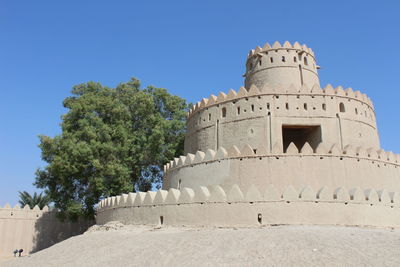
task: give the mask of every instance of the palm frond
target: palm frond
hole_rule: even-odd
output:
[[[39,194],[38,195],[35,191],[33,195],[33,196],[26,191],[19,191],[19,203],[22,209],[25,205],[27,205],[32,209],[37,205],[40,209],[49,204],[51,201],[48,195],[43,195],[43,192]]]

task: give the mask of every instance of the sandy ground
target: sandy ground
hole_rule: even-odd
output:
[[[1,262],[0,266],[130,266],[400,266],[400,230],[347,227],[323,226],[277,226],[254,229],[216,229],[180,228],[170,227],[156,228],[133,226],[122,226],[116,222],[105,227],[95,226],[83,235],[73,237],[49,248],[32,255]]]

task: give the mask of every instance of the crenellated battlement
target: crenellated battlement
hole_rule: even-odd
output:
[[[243,203],[288,201],[309,202],[326,202],[349,203],[381,205],[400,208],[400,192],[390,192],[384,189],[363,189],[359,187],[348,189],[342,186],[333,189],[326,186],[319,188],[316,192],[309,184],[297,190],[293,185],[287,186],[282,192],[271,183],[264,191],[260,191],[254,184],[246,191],[241,190],[236,183],[226,190],[222,187],[217,185],[209,187],[201,186],[194,188],[183,188],[182,190],[174,189],[143,192],[131,193],[105,198],[98,203],[97,208],[98,213],[108,209],[149,206],[150,207],[165,205],[174,205],[200,203],[220,203],[218,202],[233,203],[238,202]]]
[[[321,143],[315,149],[307,142],[299,148],[291,142],[285,150],[280,143],[276,142],[271,148],[262,143],[256,147],[247,144],[238,147],[234,145],[228,148],[221,147],[216,150],[209,149],[204,152],[198,151],[194,154],[189,153],[173,160],[164,166],[163,189],[215,185],[228,186],[235,183],[246,189],[252,184],[264,189],[270,182],[281,189],[290,184],[299,187],[306,184],[316,187],[327,185],[333,188],[339,184],[349,187],[361,186],[368,188],[382,188],[400,191],[400,155],[372,147]]]
[[[198,112],[213,106],[236,101],[244,98],[264,96],[265,95],[277,96],[282,95],[309,96],[316,96],[341,97],[359,101],[367,105],[373,110],[373,104],[370,98],[365,94],[358,91],[353,91],[351,87],[344,89],[341,85],[335,88],[329,84],[323,88],[316,85],[310,88],[310,87],[306,85],[296,88],[293,84],[286,88],[276,87],[269,87],[267,86],[261,89],[254,85],[248,90],[244,87],[240,87],[238,91],[231,89],[227,93],[219,92],[218,96],[212,95],[208,98],[204,98],[193,106],[189,111],[187,115],[188,119]]]
[[[313,57],[315,57],[314,53],[312,49],[307,47],[305,44],[301,45],[297,42],[296,42],[292,45],[289,41],[285,41],[283,45],[279,44],[281,43],[277,41],[271,46],[268,42],[262,47],[258,46],[254,49],[250,50],[248,54],[248,58],[250,58],[258,55],[258,53],[267,52],[271,51],[272,50],[295,50],[299,52],[304,52],[308,54]]]
[[[185,156],[181,156],[164,165],[164,171],[167,176],[169,171],[185,167],[191,167],[195,165],[213,163],[211,162],[233,159],[255,158],[272,157],[285,157],[289,156],[304,157],[310,156],[317,157],[338,157],[342,160],[345,158],[351,158],[367,160],[375,162],[380,162],[386,164],[391,164],[395,166],[400,166],[400,154],[396,154],[390,151],[385,151],[381,149],[377,149],[370,147],[347,145],[342,149],[340,144],[334,144],[328,145],[323,143],[319,144],[315,151],[313,149],[307,141],[300,149],[294,143],[290,143],[285,152],[279,143],[277,143],[270,149],[264,145],[261,144],[257,149],[252,148],[249,144],[244,145],[241,149],[234,145],[229,148],[219,147],[217,151],[208,148],[206,152],[198,151],[194,154],[189,153]]]
[[[9,218],[24,218],[26,219],[31,218],[36,219],[40,217],[45,213],[51,213],[48,206],[44,206],[41,210],[37,205],[32,209],[28,206],[30,205],[25,205],[23,209],[18,204],[13,207],[11,207],[9,203],[5,203],[4,207],[0,207],[0,219]]]
[[[260,191],[254,184],[244,191],[237,183],[225,188],[217,185],[208,187],[202,186],[193,188],[173,189],[125,194],[104,199],[98,203],[97,220],[99,224],[104,224],[110,221],[118,221],[127,224],[173,225],[196,226],[212,226],[227,227],[238,226],[251,227],[276,224],[306,224],[363,225],[383,227],[400,227],[399,221],[394,219],[400,215],[400,193],[381,189],[364,189],[359,186],[349,189],[342,186],[333,188],[325,186],[317,188],[307,185],[298,188],[290,185],[281,190],[271,183],[265,190]]]

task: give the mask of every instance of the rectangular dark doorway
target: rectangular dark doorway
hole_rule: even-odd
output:
[[[283,148],[285,153],[291,142],[292,142],[296,145],[299,150],[303,147],[307,141],[313,149],[315,151],[318,146],[322,141],[321,133],[321,129],[320,125],[308,126],[310,125],[283,125],[282,128]]]

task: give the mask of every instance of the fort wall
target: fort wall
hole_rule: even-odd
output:
[[[248,91],[243,87],[237,92],[230,90],[227,94],[221,93],[217,96],[212,96],[197,103],[189,112],[187,123],[187,132],[185,140],[185,153],[194,153],[211,149],[215,150],[219,147],[242,146],[249,143],[256,150],[262,143],[271,149],[276,142],[283,143],[282,136],[282,126],[287,125],[297,125],[318,126],[322,129],[321,134],[321,142],[328,143],[339,143],[343,149],[345,144],[351,144],[355,146],[367,146],[379,149],[380,145],[375,113],[372,103],[368,97],[358,91],[354,92],[351,88],[345,90],[341,87],[334,88],[329,85],[322,90],[318,85],[311,88],[304,86],[296,89],[293,85],[288,88],[276,88],[277,93],[269,91],[264,93],[254,86]]]
[[[284,191],[280,191],[273,185],[269,185],[265,191],[260,191],[256,186],[252,186],[245,192],[236,184],[226,190],[219,186],[208,187],[184,188],[180,190],[172,189],[168,191],[162,190],[155,192],[125,194],[120,196],[108,198],[100,202],[97,217],[97,224],[104,224],[110,221],[119,221],[125,224],[167,225],[180,226],[250,227],[257,227],[265,225],[288,224],[344,225],[359,226],[400,227],[400,198],[398,193],[372,189],[364,190],[358,187],[348,190],[342,187],[332,189],[327,187],[318,188],[316,192],[311,186],[305,186],[299,190],[291,186],[286,187]]]
[[[283,190],[289,184],[298,188],[307,185],[317,188],[324,186],[333,187],[340,185],[348,187],[380,188],[382,189],[400,191],[400,156],[386,151],[348,145],[342,150],[338,144],[320,144],[315,151],[307,142],[300,150],[292,142],[286,151],[284,152],[277,142],[270,153],[265,145],[255,150],[251,145],[245,145],[240,149],[234,146],[227,149],[220,147],[217,151],[209,150],[176,158],[165,166],[163,189],[203,186],[220,185],[225,188],[237,184],[246,191],[252,184],[263,190],[270,184],[274,184],[279,190]]]
[[[94,222],[86,222],[84,221],[75,223],[67,222],[62,222],[56,218],[56,213],[49,210],[47,206],[40,210],[37,206],[31,210],[27,205],[22,209],[17,205],[12,209],[8,203],[2,209],[0,206],[0,257],[11,256],[15,249],[23,249],[25,254],[35,252],[48,247],[63,240],[75,235],[82,234]]]
[[[247,227],[278,224],[363,225],[367,226],[400,227],[400,156],[380,149],[380,145],[374,108],[371,100],[366,95],[352,89],[334,88],[330,85],[320,89],[317,70],[319,69],[313,51],[304,45],[276,42],[272,47],[268,44],[250,51],[246,62],[245,85],[237,91],[231,90],[204,98],[189,110],[187,122],[187,132],[185,138],[185,155],[174,159],[164,166],[163,191],[125,194],[101,200],[96,221],[101,224],[115,220],[128,224],[214,226],[243,226]]]

